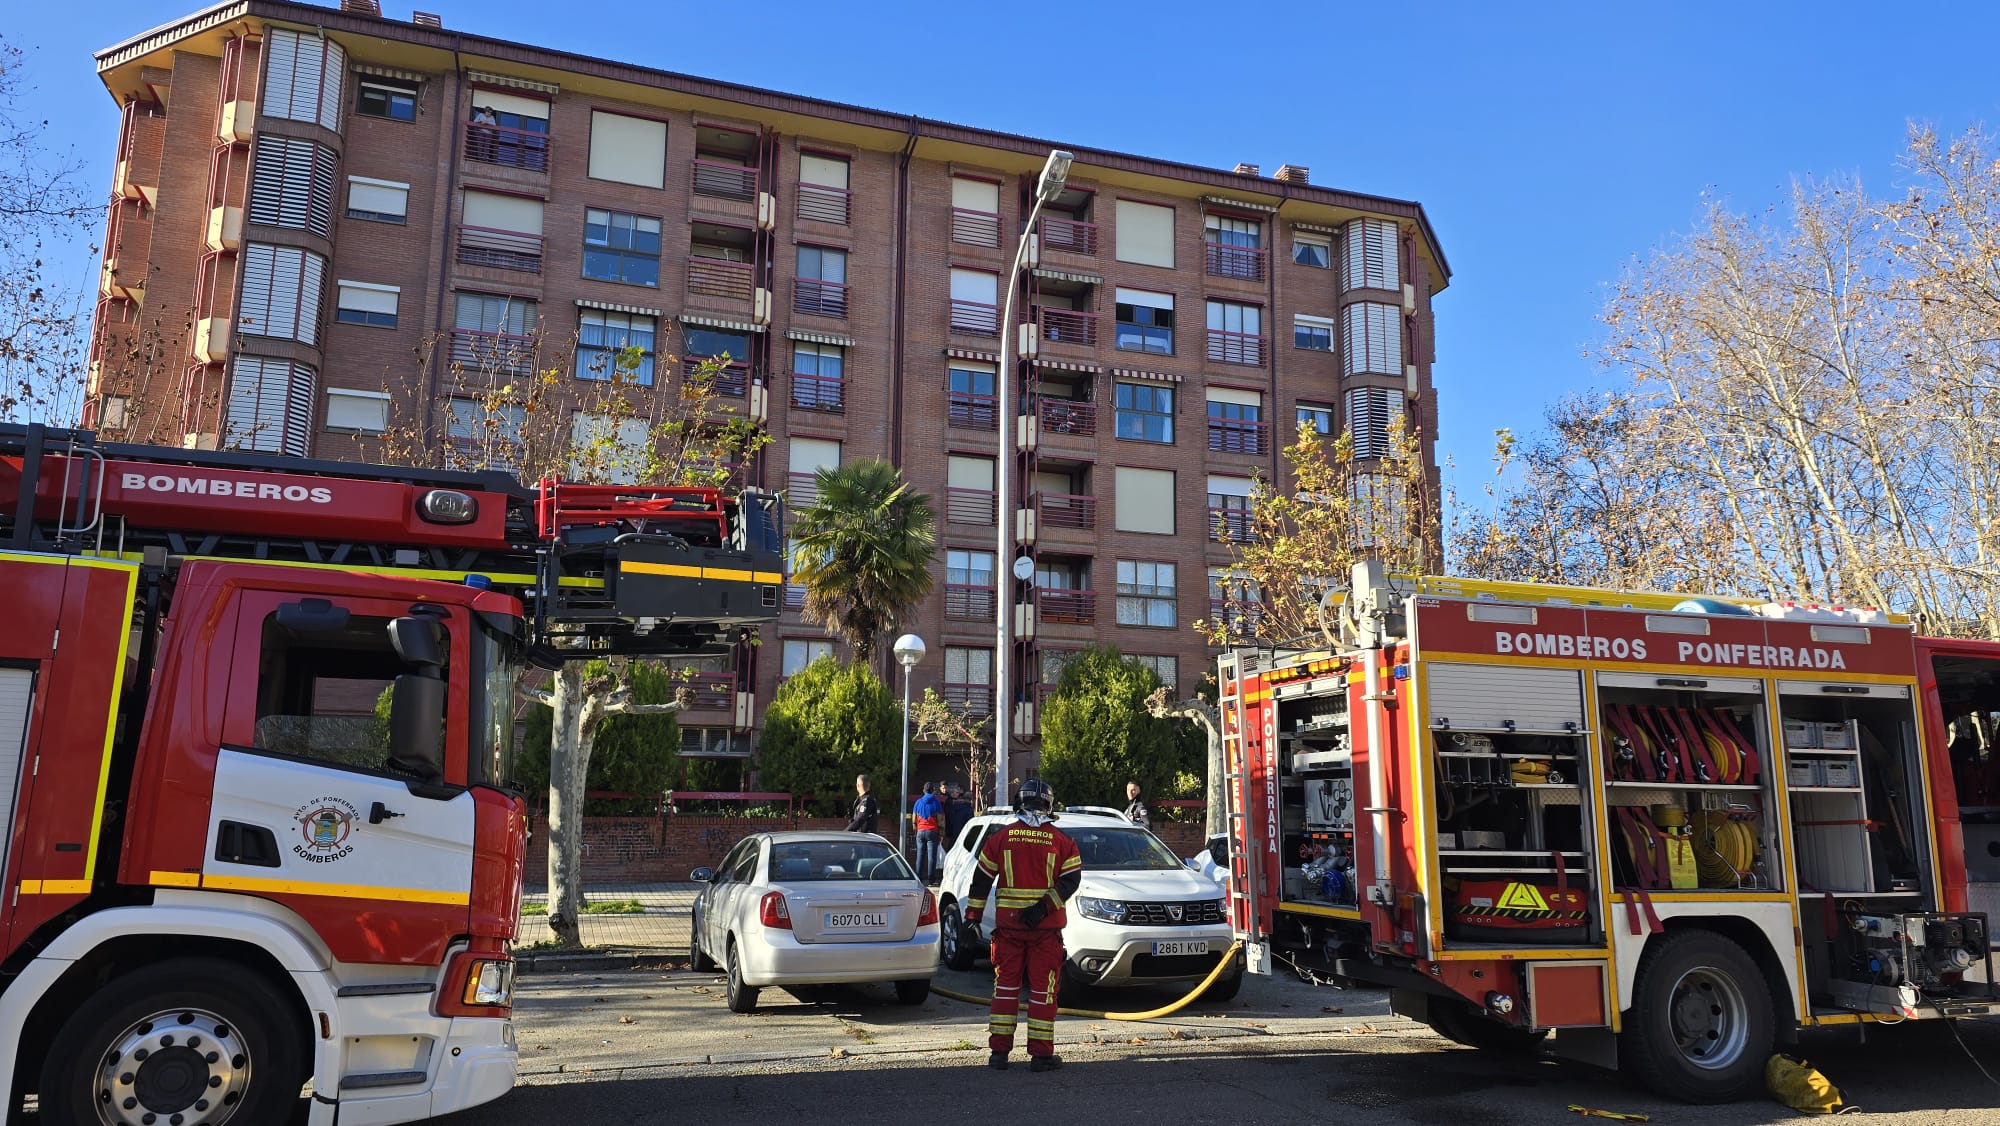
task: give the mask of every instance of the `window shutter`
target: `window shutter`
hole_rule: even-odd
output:
[[[394,316],[398,311],[399,288],[343,280],[338,283],[338,305],[339,309],[382,314]]]
[[[1391,221],[1376,219],[1355,219],[1346,224],[1344,239],[1345,246],[1343,288],[1349,290],[1360,288],[1395,290],[1400,288],[1399,231],[1397,224]]]
[[[264,115],[287,119],[291,118],[292,91],[297,81],[299,34],[293,31],[278,29],[269,29],[265,45],[266,75],[261,97]]]
[[[587,173],[591,178],[657,188],[663,187],[668,126],[663,122],[593,110]]]
[[[846,189],[849,185],[850,166],[848,161],[809,153],[801,154],[800,181],[805,184]]]
[[[1342,311],[1343,375],[1375,374],[1396,377],[1403,377],[1403,338],[1400,308],[1380,303],[1357,303],[1346,306]]]
[[[1207,479],[1207,492],[1214,496],[1247,497],[1251,495],[1253,486],[1253,479],[1240,477],[1217,475],[1209,475]]]
[[[1353,456],[1359,459],[1385,458],[1391,454],[1389,439],[1390,429],[1399,409],[1400,392],[1392,388],[1367,387],[1351,389],[1346,395],[1346,422],[1353,439]]]
[[[948,487],[976,490],[992,490],[994,486],[995,463],[991,458],[950,455],[948,459]]]
[[[1174,242],[1174,208],[1129,200],[1117,200],[1115,208],[1116,259],[1120,261],[1173,268],[1175,263]]]
[[[259,137],[252,173],[249,212],[250,222],[270,226],[308,230],[323,237],[329,236],[335,183],[336,160],[331,150],[309,141],[271,136]]]
[[[319,312],[322,303],[325,261],[321,256],[297,248],[250,244],[243,253],[244,277],[238,311],[238,327],[243,334],[293,339],[308,344],[316,344]]]
[[[791,473],[813,473],[822,468],[838,468],[841,456],[841,443],[837,441],[793,437],[789,445]]]
[[[476,107],[483,106],[499,113],[510,113],[525,118],[546,121],[550,115],[550,105],[548,101],[481,88],[472,91],[470,104]]]
[[[309,36],[283,29],[270,29],[267,34],[265,50],[267,58],[266,79],[261,98],[265,115],[289,120],[316,123],[330,130],[339,129],[345,52],[338,42],[315,35]]]
[[[1174,296],[1170,294],[1124,288],[1115,288],[1115,300],[1117,304],[1124,304],[1170,311],[1174,309]]]
[[[1173,471],[1120,466],[1115,468],[1115,530],[1172,535],[1175,531],[1175,475]]]
[[[464,194],[463,225],[470,227],[479,227],[539,237],[543,234],[544,203],[540,200],[500,194],[467,190]]]
[[[317,373],[311,367],[282,360],[239,355],[233,363],[226,421],[229,447],[303,457],[309,453]]]
[[[999,185],[991,182],[960,177],[952,177],[952,206],[958,209],[998,214],[999,210]]]
[[[950,273],[951,299],[957,301],[991,304],[998,304],[998,275],[982,271],[958,269],[952,269]]]
[[[329,39],[321,41],[323,47],[322,64],[317,86],[317,121],[323,128],[337,131],[340,126],[343,82],[346,69],[344,48],[337,42]]]
[[[273,261],[276,248],[266,245],[252,244],[245,247],[243,254],[243,278],[237,308],[238,331],[255,335],[270,335],[267,327],[270,317]]]
[[[386,429],[390,396],[385,393],[348,389],[328,388],[325,428],[378,433]]]
[[[348,210],[406,218],[409,184],[349,177]]]
[[[1246,406],[1261,407],[1263,395],[1257,392],[1218,387],[1208,387],[1205,393],[1208,402],[1233,404]]]

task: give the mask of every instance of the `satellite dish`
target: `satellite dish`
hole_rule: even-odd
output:
[[[1015,578],[1022,581],[1027,581],[1033,577],[1035,568],[1034,561],[1026,555],[1018,555],[1014,561],[1012,567],[1012,572]]]

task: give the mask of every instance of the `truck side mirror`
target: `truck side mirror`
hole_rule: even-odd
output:
[[[409,615],[392,619],[388,628],[391,643],[398,656],[405,664],[418,667],[432,675],[446,663],[441,624],[435,617]]]
[[[433,674],[407,673],[395,677],[390,710],[390,759],[393,765],[416,776],[426,783],[438,783],[444,776],[443,740],[447,682]]]

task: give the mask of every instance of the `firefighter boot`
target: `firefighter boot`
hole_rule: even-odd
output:
[[[992,1051],[989,1055],[988,1067],[997,1070],[1006,1070],[1009,1065],[1008,1052]]]
[[[1032,1057],[1029,1067],[1030,1073],[1055,1070],[1061,1067],[1063,1062],[1059,1055],[1052,1054]]]

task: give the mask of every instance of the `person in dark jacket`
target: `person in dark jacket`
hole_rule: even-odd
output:
[[[876,832],[879,813],[879,801],[870,793],[871,779],[866,773],[856,777],[857,797],[852,808],[846,831],[870,833]]]
[[[962,785],[954,783],[950,786],[946,814],[945,848],[949,849],[961,836],[965,827],[975,817],[975,810]]]

